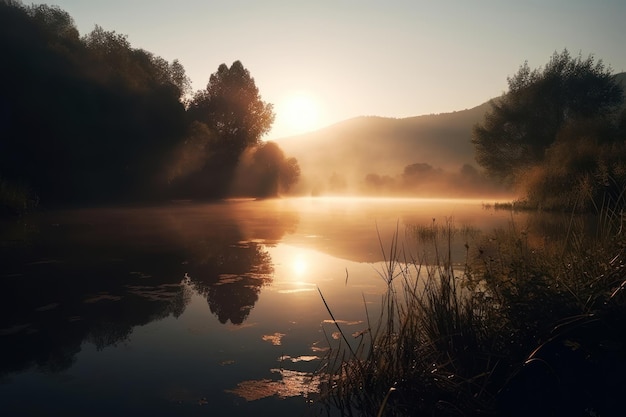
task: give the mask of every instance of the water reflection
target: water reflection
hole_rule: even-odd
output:
[[[240,243],[228,246],[220,256],[218,262],[208,264],[204,262],[199,265],[192,266],[193,271],[190,276],[195,289],[206,297],[212,313],[216,315],[221,323],[229,321],[234,324],[242,324],[256,303],[262,288],[271,283],[273,276],[273,268],[270,256],[262,246],[254,242]]]
[[[1,237],[2,291],[0,306],[0,338],[4,354],[0,356],[0,374],[12,373],[33,367],[45,372],[57,372],[71,367],[84,342],[90,342],[100,349],[126,341],[135,327],[170,316],[179,317],[185,310],[192,291],[198,291],[205,296],[212,312],[220,322],[242,324],[257,301],[261,288],[272,281],[272,261],[263,244],[274,244],[297,225],[298,217],[292,212],[255,210],[248,205],[236,203],[162,208],[97,209],[46,213],[26,219],[22,234],[13,223]]]
[[[39,375],[63,375],[80,382],[63,385],[41,405],[44,410],[56,403],[60,414],[65,410],[64,399],[80,397],[87,390],[106,392],[86,395],[120,408],[131,394],[141,412],[150,404],[153,415],[186,415],[200,412],[168,408],[182,405],[206,406],[230,415],[248,415],[255,412],[239,401],[274,397],[291,399],[314,394],[310,376],[335,329],[316,291],[320,287],[346,334],[358,334],[364,330],[363,301],[367,300],[372,317],[376,316],[376,305],[385,286],[376,271],[393,236],[398,230],[405,250],[417,251],[415,235],[404,234],[410,224],[444,223],[451,215],[456,224],[488,229],[507,221],[507,213],[485,212],[477,202],[451,202],[364,200],[301,199],[268,201],[234,201],[217,204],[181,204],[150,208],[115,208],[46,212],[25,219],[25,224],[0,229],[0,257],[2,290],[0,294],[0,376],[6,400],[24,397],[23,386],[46,394],[47,382],[29,383],[35,372]],[[98,379],[105,375],[108,388]]]

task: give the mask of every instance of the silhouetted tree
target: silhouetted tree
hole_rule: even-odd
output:
[[[188,90],[188,80],[181,65],[176,61],[170,64],[146,51],[132,48],[125,36],[97,27],[81,39],[70,15],[55,6],[24,6],[15,2],[0,2],[0,46],[5,64],[0,66],[0,176],[15,184],[21,184],[39,194],[43,203],[62,202],[108,201],[122,199],[137,199],[158,192],[156,179],[160,174],[167,156],[183,138],[185,131],[185,109],[181,101]]]
[[[212,151],[215,147],[215,136],[204,123],[198,122],[192,122],[189,128],[185,139],[173,153],[169,166],[166,169],[166,180],[170,183],[196,174],[205,168],[206,164],[211,158]]]
[[[229,161],[234,163],[247,147],[258,144],[262,136],[269,131],[275,118],[272,105],[262,101],[254,81],[249,72],[240,61],[235,61],[230,68],[225,64],[221,64],[216,72],[211,75],[206,89],[198,92],[191,102],[188,111],[193,119],[204,123],[215,132],[221,141],[220,145]]]
[[[614,81],[609,69],[600,60],[596,62],[592,55],[585,59],[580,56],[574,58],[565,50],[560,53],[554,53],[545,68],[531,70],[526,62],[514,76],[508,78],[509,91],[500,98],[491,101],[491,110],[487,113],[483,122],[474,127],[472,141],[475,145],[476,159],[491,175],[510,180],[514,180],[519,171],[544,161],[546,149],[554,143],[560,130],[566,125],[574,120],[604,118],[610,116],[623,100],[621,87]]]
[[[240,161],[233,188],[235,194],[260,197],[274,197],[287,192],[298,181],[300,174],[300,169],[296,158],[287,158],[281,148],[275,142],[266,142],[253,147],[249,148]]]
[[[375,173],[370,173],[365,176],[364,183],[365,189],[363,190],[367,193],[370,193],[388,195],[395,192],[397,187],[397,183],[395,179],[388,175],[382,175]]]
[[[301,172],[300,167],[296,158],[294,157],[287,157],[283,162],[281,167],[280,176],[279,180],[280,190],[286,192],[290,191],[291,187],[295,185],[299,180]]]
[[[187,114],[192,122],[204,124],[211,133],[211,144],[206,150],[204,163],[201,170],[185,179],[174,183],[174,188],[188,190],[188,197],[222,197],[229,194],[237,165],[242,155],[247,148],[258,145],[262,136],[269,131],[274,120],[273,105],[263,102],[254,80],[239,60],[235,62],[229,67],[225,64],[221,64],[216,72],[212,74],[206,89],[197,92],[189,103]]]
[[[431,174],[435,171],[433,167],[427,163],[413,163],[415,164],[408,165],[404,168],[403,177],[407,179],[411,177],[418,177],[427,176]]]

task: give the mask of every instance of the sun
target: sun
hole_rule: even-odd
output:
[[[319,117],[319,107],[315,99],[310,95],[306,93],[295,93],[286,98],[278,110],[277,115],[290,130],[295,133],[303,133],[317,128]]]

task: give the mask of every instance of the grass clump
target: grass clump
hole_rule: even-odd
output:
[[[572,415],[587,415],[605,407],[603,415],[612,415],[605,396],[593,393],[593,386],[582,394],[558,381],[540,396],[538,381],[598,378],[603,367],[626,370],[626,337],[623,324],[626,317],[623,299],[625,245],[617,217],[605,213],[605,227],[611,231],[591,237],[579,231],[583,226],[572,220],[559,240],[541,240],[529,230],[499,230],[475,239],[478,243],[466,246],[465,265],[455,266],[452,260],[452,238],[457,231],[450,221],[442,228],[433,223],[431,232],[419,227],[413,234],[432,247],[431,257],[410,255],[400,248],[396,233],[381,273],[387,284],[379,315],[372,318],[365,304],[368,330],[352,336],[343,333],[339,343],[334,345],[326,360],[324,393],[326,401],[346,415],[375,416],[402,416],[425,415],[449,416],[522,415],[552,408],[558,416],[560,410],[570,406]],[[617,372],[600,383],[605,392],[625,388]],[[607,356],[606,345],[610,347],[612,356]],[[606,357],[614,362],[605,365]]]

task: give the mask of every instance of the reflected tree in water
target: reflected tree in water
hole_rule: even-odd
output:
[[[21,371],[32,368],[45,372],[59,372],[72,367],[84,341],[91,343],[99,350],[116,345],[128,339],[134,328],[171,316],[178,317],[185,309],[190,300],[191,290],[184,282],[151,286],[130,283],[105,293],[101,293],[93,297],[84,285],[76,284],[81,280],[70,277],[71,284],[60,279],[58,275],[52,273],[48,276],[60,287],[55,291],[48,288],[43,294],[11,303],[3,296],[2,317],[0,324],[0,341],[4,354],[0,356],[0,375]],[[10,295],[18,294],[25,289],[3,288]],[[93,275],[93,281],[106,282],[106,273],[104,278]],[[52,301],[62,300],[59,304]]]
[[[293,233],[299,220],[298,216],[291,211],[277,210],[272,201],[257,202],[253,205],[235,203],[212,206],[213,214],[222,221],[208,228],[196,223],[197,217],[206,215],[204,211],[197,211],[191,206],[185,216],[178,216],[172,219],[185,247],[186,254],[185,271],[189,275],[192,287],[207,298],[211,312],[216,315],[221,323],[243,324],[258,300],[261,289],[272,282],[274,272],[271,258],[264,245],[272,245],[280,241],[286,233]]]
[[[234,324],[241,324],[246,320],[258,299],[261,289],[272,281],[274,271],[270,255],[260,244],[249,242],[229,246],[218,258],[220,262],[216,271],[211,269],[216,265],[207,265],[196,272],[192,278],[196,290],[206,296],[211,312],[217,316],[219,321],[224,324],[228,321]]]
[[[58,372],[70,368],[85,341],[100,349],[127,341],[135,328],[169,317],[179,317],[189,303],[194,290],[205,296],[212,312],[223,323],[243,324],[258,300],[261,289],[273,280],[272,261],[264,246],[276,243],[284,234],[294,230],[299,218],[289,211],[275,209],[271,201],[252,205],[232,203],[148,209],[98,209],[42,214],[32,218],[32,227],[21,235],[11,228],[0,232],[0,244],[7,244],[0,253],[0,282],[0,344],[4,354],[0,356],[0,376],[32,369],[47,372]]]

